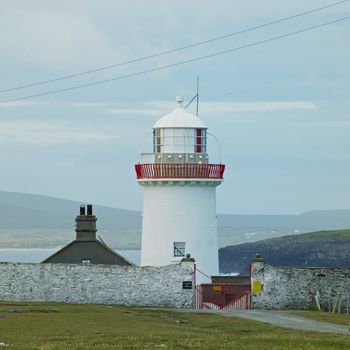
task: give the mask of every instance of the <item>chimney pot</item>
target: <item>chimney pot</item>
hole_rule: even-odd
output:
[[[87,207],[87,215],[93,215],[92,205],[90,204],[88,204]]]
[[[80,205],[80,215],[85,215],[85,205]]]

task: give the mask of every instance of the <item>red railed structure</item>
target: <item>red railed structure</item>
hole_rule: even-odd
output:
[[[135,167],[136,175],[137,179],[169,179],[173,178],[178,179],[182,178],[187,179],[223,179],[225,165],[221,164],[157,164],[136,164]]]

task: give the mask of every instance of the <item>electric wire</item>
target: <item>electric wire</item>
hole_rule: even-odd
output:
[[[313,26],[304,28],[299,30],[276,36],[266,39],[247,44],[237,47],[193,58],[153,68],[148,69],[133,73],[122,75],[115,77],[96,81],[74,86],[44,92],[35,94],[12,98],[0,101],[0,104],[22,100],[29,99],[37,97],[50,95],[62,92],[70,91],[78,89],[102,84],[114,81],[125,79],[142,75],[166,69],[183,65],[230,53],[248,48],[257,46],[277,40],[313,30],[350,19],[350,15],[346,17],[340,18]]]
[[[235,32],[223,35],[202,41],[195,43],[161,52],[146,56],[133,59],[118,63],[84,71],[51,79],[36,82],[28,84],[0,90],[0,93],[4,93],[8,92],[27,88],[51,83],[64,80],[71,79],[76,77],[94,73],[118,67],[154,58],[180,51],[207,44],[213,42],[225,39],[245,33],[266,27],[303,16],[320,11],[325,9],[343,4],[349,2],[350,0],[343,0],[303,12],[266,23],[259,25],[251,27]]]

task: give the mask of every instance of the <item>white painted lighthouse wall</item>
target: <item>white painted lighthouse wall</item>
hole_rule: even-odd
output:
[[[198,184],[194,185],[174,185],[144,185],[144,193],[141,262],[141,266],[160,266],[178,262],[182,258],[175,258],[173,252],[173,242],[186,242],[186,253],[190,253],[196,261],[197,267],[208,275],[218,274],[217,220],[216,215],[216,189],[214,185],[202,185]],[[209,281],[198,276],[200,281],[204,283]]]

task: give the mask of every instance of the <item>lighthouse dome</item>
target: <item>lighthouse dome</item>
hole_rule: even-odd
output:
[[[193,114],[186,111],[183,107],[183,100],[180,98],[178,96],[176,100],[178,105],[172,112],[163,116],[154,124],[153,128],[156,129],[163,128],[161,129],[168,128],[184,128],[203,129],[207,129],[206,125],[202,121],[199,117]]]

